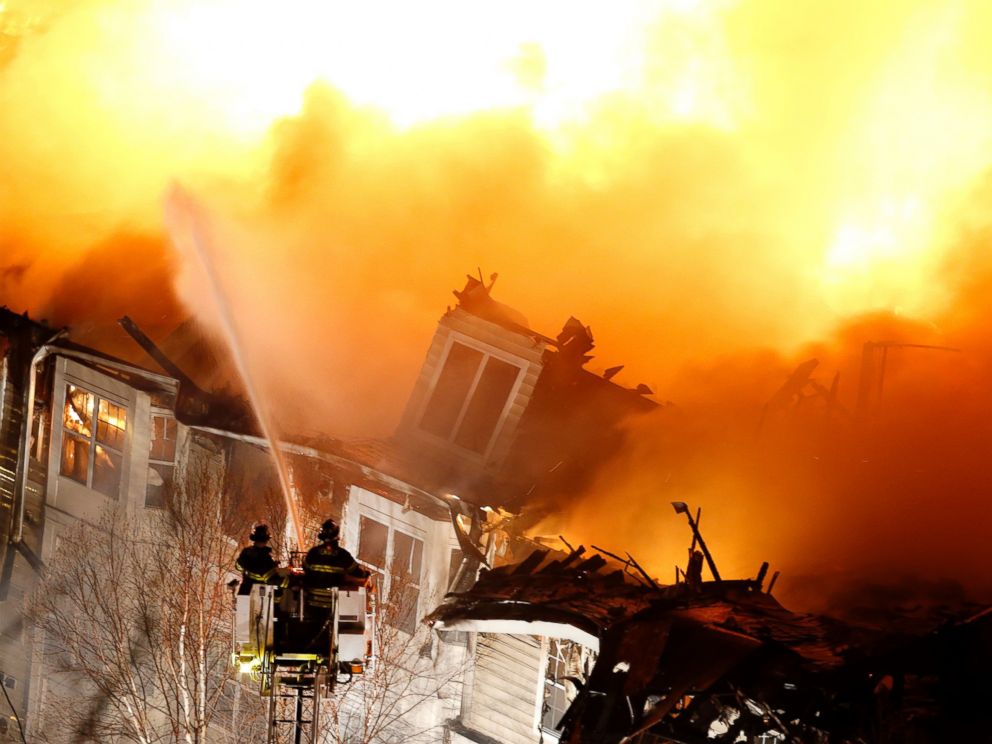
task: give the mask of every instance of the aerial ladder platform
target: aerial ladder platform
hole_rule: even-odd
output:
[[[278,587],[262,584],[252,586],[250,594],[235,596],[234,660],[238,670],[257,684],[260,695],[267,700],[267,744],[316,744],[319,740],[322,705],[342,686],[351,683],[356,676],[364,674],[374,663],[374,592],[364,585],[355,583],[322,592],[318,605],[303,586]]]

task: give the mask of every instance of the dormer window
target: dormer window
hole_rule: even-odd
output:
[[[492,352],[452,340],[419,423],[420,429],[481,455],[486,454],[497,432],[515,385],[523,369]]]
[[[527,410],[544,363],[545,352],[554,341],[528,329],[524,316],[489,298],[489,288],[471,278],[465,290],[457,293],[460,305],[447,311],[441,318],[397,432],[399,440],[448,468],[497,469],[505,459],[516,438],[521,420]]]

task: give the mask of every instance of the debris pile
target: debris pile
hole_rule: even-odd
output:
[[[606,744],[639,741],[684,742],[931,742],[987,740],[987,727],[981,703],[992,691],[992,685],[984,669],[992,655],[992,609],[912,636],[787,610],[763,586],[765,565],[754,579],[701,581],[691,559],[680,583],[663,587],[641,573],[633,559],[606,558],[581,546],[566,552],[538,550],[519,563],[484,571],[470,591],[452,594],[426,619],[437,628],[495,633],[530,633],[572,639],[599,654],[588,678],[577,682],[578,691],[558,725],[562,742]],[[694,527],[692,556],[701,564],[701,537]],[[675,506],[695,524],[684,505]]]

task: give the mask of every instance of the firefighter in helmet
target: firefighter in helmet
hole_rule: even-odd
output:
[[[303,565],[305,586],[308,591],[309,603],[317,607],[331,607],[331,589],[348,585],[355,586],[363,584],[369,577],[369,572],[360,566],[348,551],[341,547],[339,543],[340,528],[332,519],[328,519],[322,525],[317,537],[320,542],[309,550],[304,559]]]
[[[263,524],[257,524],[248,538],[252,544],[241,551],[234,566],[242,573],[242,581],[238,591],[238,595],[248,595],[253,584],[271,584],[282,587],[286,585],[286,572],[280,569],[277,562],[271,555],[271,548],[268,544],[271,538],[267,525]]]

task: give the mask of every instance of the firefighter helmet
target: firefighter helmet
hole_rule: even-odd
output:
[[[254,526],[253,530],[248,538],[252,542],[268,542],[271,538],[267,525],[263,524],[259,524]]]
[[[340,533],[340,529],[337,523],[332,519],[328,519],[323,523],[317,536],[319,540],[326,542],[334,541],[338,539]]]

